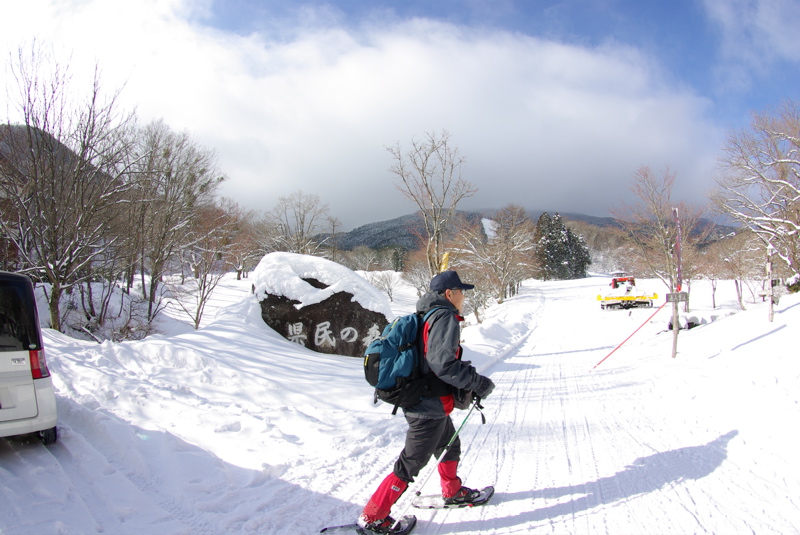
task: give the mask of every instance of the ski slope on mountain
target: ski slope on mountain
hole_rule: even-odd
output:
[[[730,316],[733,283],[721,283],[716,300],[727,306],[709,311],[710,289],[695,282],[691,301],[700,316],[716,321],[679,334],[678,357],[671,359],[672,333],[665,330],[670,313],[666,308],[647,321],[656,309],[602,312],[595,298],[608,279],[594,277],[575,281],[526,281],[519,295],[487,310],[480,325],[472,317],[463,334],[466,357],[498,385],[485,404],[485,426],[475,414],[463,429],[461,475],[468,486],[496,485],[491,505],[473,509],[413,511],[420,518],[415,533],[789,533],[800,527],[800,471],[794,454],[800,378],[796,339],[800,316],[800,297],[783,297],[771,324],[761,302]],[[74,340],[47,330],[46,349],[58,396],[60,441],[49,449],[28,438],[0,439],[0,533],[119,534],[315,533],[324,526],[352,522],[402,450],[406,423],[386,405],[374,405],[358,359],[316,354],[283,339],[262,322],[249,282],[226,279],[218,291],[217,307],[198,332],[173,323],[160,335],[136,342],[96,344]],[[415,292],[405,285],[395,292],[394,313],[413,311]],[[592,368],[643,323],[644,327],[600,366]],[[643,287],[663,293],[654,281],[638,281]],[[438,484],[432,480],[423,491],[435,492]],[[400,514],[408,494],[394,509]],[[453,414],[457,425],[466,413]]]

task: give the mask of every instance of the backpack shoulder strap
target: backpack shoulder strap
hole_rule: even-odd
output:
[[[429,317],[436,311],[442,309],[448,309],[448,307],[444,306],[436,306],[430,310],[422,316],[422,321],[423,323],[428,320]]]
[[[449,309],[445,306],[438,306],[433,308],[423,315],[417,314],[420,319],[419,329],[416,340],[401,348],[401,350],[407,349],[411,345],[415,343],[417,344],[417,350],[415,353],[414,368],[415,380],[426,380],[426,378],[421,375],[422,363],[422,355],[424,348],[422,342],[422,334],[425,323],[433,313],[440,309]],[[400,404],[395,404],[393,408],[392,415],[396,415]],[[374,402],[377,403],[377,390],[376,388]]]
[[[424,330],[424,326],[427,321],[433,314],[435,312],[439,310],[451,310],[445,306],[436,306],[423,315],[421,319],[420,328],[417,338],[417,343],[419,344],[419,348],[420,362],[424,356],[425,350],[423,338]]]

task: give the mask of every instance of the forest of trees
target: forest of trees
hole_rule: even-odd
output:
[[[27,273],[46,290],[53,329],[80,331],[97,339],[145,337],[170,296],[174,298],[198,327],[209,296],[225,272],[243,277],[270,251],[285,251],[321,256],[371,274],[371,282],[392,296],[392,278],[379,275],[381,271],[399,271],[421,293],[432,275],[447,265],[478,285],[468,302],[475,312],[515,294],[524,279],[567,279],[585,277],[589,271],[629,270],[641,277],[657,277],[674,292],[677,272],[673,250],[679,231],[683,246],[682,274],[687,286],[697,279],[736,281],[742,307],[745,293],[764,283],[764,263],[768,252],[774,257],[778,278],[797,277],[800,248],[800,108],[790,101],[775,112],[756,115],[750,129],[732,134],[725,148],[719,187],[706,207],[691,207],[671,199],[676,176],[667,169],[660,174],[644,166],[631,179],[632,202],[612,209],[615,225],[603,227],[544,213],[534,221],[522,206],[513,203],[483,217],[464,217],[457,204],[478,190],[461,176],[464,161],[448,132],[428,133],[405,152],[399,144],[387,149],[395,160],[389,171],[402,195],[413,202],[423,224],[418,237],[419,249],[355,247],[345,251],[336,246],[341,224],[319,197],[299,192],[276,199],[273,210],[254,212],[219,196],[219,186],[226,178],[213,151],[200,145],[188,132],[175,132],[161,120],[142,125],[135,115],[119,108],[119,93],[104,93],[98,71],[87,89],[73,88],[68,68],[34,46],[10,59],[14,87],[8,88],[10,107],[23,119],[0,125],[0,232],[2,269]],[[725,237],[713,236],[704,209],[736,220],[739,230]]]

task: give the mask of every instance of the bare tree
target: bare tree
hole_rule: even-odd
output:
[[[327,218],[327,224],[329,233],[329,237],[326,243],[327,247],[326,250],[326,257],[335,262],[339,262],[340,258],[340,253],[337,234],[342,226],[341,220],[339,218],[329,215]]]
[[[743,231],[714,243],[714,250],[719,255],[720,265],[720,272],[725,279],[734,281],[738,303],[741,309],[745,309],[744,291],[745,287],[752,287],[752,281],[764,279],[764,261],[766,248],[758,236],[749,231]]]
[[[176,298],[177,303],[192,320],[195,329],[198,329],[203,317],[204,311],[215,289],[227,271],[228,258],[235,230],[235,223],[224,209],[218,206],[207,206],[198,209],[198,217],[193,219],[190,235],[191,245],[183,251],[184,262],[191,272],[192,278],[181,285],[173,284],[169,285],[171,291]]]
[[[342,260],[343,265],[344,265],[355,271],[369,271],[378,267],[378,252],[375,250],[366,246],[361,245],[355,247],[351,250],[344,253]]]
[[[120,112],[118,103],[119,91],[108,94],[102,90],[99,68],[95,68],[94,75],[83,99],[73,98],[81,91],[74,88],[68,66],[61,63],[35,43],[27,50],[19,49],[17,55],[10,58],[11,87],[7,88],[9,105],[13,108],[19,123],[0,126],[0,194],[3,204],[0,226],[4,235],[14,243],[23,270],[50,284],[48,296],[51,328],[61,329],[60,299],[64,292],[90,278],[99,265],[109,266],[126,235],[118,233],[117,215],[120,204],[127,201],[131,185],[126,178],[130,140],[129,131],[135,119],[133,114]]]
[[[275,207],[268,216],[270,222],[271,232],[268,239],[271,243],[271,250],[313,255],[318,252],[322,244],[316,239],[325,229],[325,225],[330,223],[327,204],[323,204],[317,195],[306,194],[301,191],[297,191],[287,196],[280,197]]]
[[[390,301],[393,301],[393,294],[399,282],[398,276],[394,271],[386,270],[381,271],[376,271],[366,272],[365,276],[368,282],[374,287],[386,293]]]
[[[498,211],[492,219],[489,233],[485,232],[482,221],[463,225],[453,245],[453,265],[460,268],[474,267],[476,272],[482,273],[483,285],[491,288],[495,300],[500,303],[517,292],[520,282],[535,275],[536,266],[534,232],[535,226],[522,206],[510,204]]]
[[[788,100],[775,113],[755,114],[749,129],[731,134],[724,148],[724,156],[720,163],[724,173],[718,180],[719,190],[711,197],[716,207],[753,231],[766,243],[772,246],[780,257],[786,262],[794,273],[800,273],[800,104]]]
[[[138,211],[132,230],[141,233],[138,240],[142,265],[142,284],[145,297],[148,301],[148,317],[151,321],[163,307],[159,286],[171,262],[179,262],[181,252],[193,245],[192,224],[204,208],[210,206],[219,185],[224,179],[217,167],[216,156],[213,152],[201,147],[186,133],[175,133],[162,121],[155,121],[141,131],[138,140],[135,166],[136,196]],[[145,271],[150,271],[149,285],[144,277]]]
[[[721,245],[725,238],[712,243],[699,254],[697,276],[697,278],[708,281],[711,288],[711,298],[712,308],[717,308],[716,293],[720,281],[724,279],[726,273],[723,259],[724,253]]]
[[[397,179],[397,188],[419,208],[427,236],[426,253],[428,268],[431,276],[437,274],[444,254],[445,230],[448,223],[455,216],[458,203],[465,198],[471,196],[477,191],[476,187],[462,178],[461,169],[464,159],[459,153],[458,148],[450,144],[450,134],[443,130],[440,134],[428,133],[423,141],[413,140],[409,152],[403,152],[399,143],[393,147],[386,147],[396,161],[390,169]]]
[[[405,268],[402,275],[403,279],[415,289],[418,297],[420,297],[428,291],[431,277],[426,255],[422,251],[411,253],[405,262]]]
[[[256,215],[254,211],[244,209],[237,203],[229,199],[222,199],[220,203],[220,209],[226,213],[226,224],[229,228],[230,242],[227,248],[226,260],[228,264],[237,274],[237,281],[247,276],[248,271],[253,268],[265,253],[259,248],[258,236],[255,223]]]
[[[691,250],[706,237],[707,231],[701,224],[702,211],[681,202],[673,202],[672,197],[675,175],[667,169],[659,178],[647,165],[638,169],[634,175],[631,190],[639,202],[632,205],[623,203],[621,208],[615,208],[611,212],[621,226],[621,230],[631,244],[630,252],[636,265],[662,280],[671,293],[675,291],[677,282],[677,264],[673,249],[679,232],[672,209],[677,207],[680,221],[682,247],[685,256],[691,254]]]

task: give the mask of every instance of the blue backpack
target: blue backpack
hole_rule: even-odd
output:
[[[365,352],[364,369],[366,380],[371,386],[375,387],[374,402],[381,400],[394,406],[393,415],[397,412],[398,407],[408,408],[416,405],[425,394],[428,384],[421,372],[421,351],[420,328],[433,312],[447,307],[435,307],[423,316],[416,313],[398,317],[384,328],[381,337],[370,343]]]

